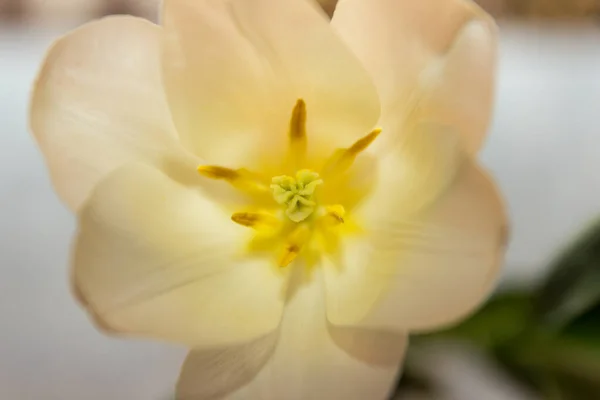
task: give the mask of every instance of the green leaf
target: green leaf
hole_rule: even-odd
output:
[[[596,223],[588,229],[555,260],[551,273],[539,291],[536,301],[536,312],[553,327],[557,329],[562,329],[575,319],[590,309],[600,301],[600,224]]]
[[[490,300],[482,309],[460,325],[450,329],[422,337],[415,338],[416,342],[433,338],[456,339],[469,342],[484,349],[492,349],[518,336],[533,323],[533,303],[531,295],[525,292],[507,292],[498,295]]]
[[[598,396],[593,399],[600,399],[600,304],[593,309],[579,317],[561,331],[555,331],[542,324],[524,332],[522,335],[507,343],[505,347],[498,348],[495,357],[505,365],[510,373],[521,378],[525,377],[536,387],[544,393],[556,389],[556,393],[562,393],[562,399],[588,399],[582,396],[567,396],[564,392],[575,391],[585,393],[591,391]]]

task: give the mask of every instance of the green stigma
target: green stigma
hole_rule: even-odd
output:
[[[279,176],[272,178],[271,188],[275,201],[280,204],[286,206],[285,212],[289,219],[297,223],[303,221],[313,213],[317,205],[313,198],[317,186],[323,183],[318,173],[308,170],[301,170],[296,173],[296,178],[288,176]]]

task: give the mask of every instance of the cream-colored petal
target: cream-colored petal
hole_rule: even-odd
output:
[[[375,170],[377,174],[375,186],[359,212],[359,216],[367,226],[385,224],[389,219],[391,213],[397,218],[405,218],[423,210],[438,198],[441,193],[452,183],[465,157],[464,149],[459,135],[454,128],[436,123],[422,122],[403,134],[399,141],[387,148],[388,152],[378,157],[378,164]]]
[[[284,279],[282,272],[266,261],[240,257],[248,233],[246,229],[230,221],[229,217],[198,188],[186,187],[172,180],[159,171],[141,164],[129,164],[117,170],[97,185],[81,212],[73,259],[73,278],[78,296],[102,327],[125,334],[155,338],[201,347],[241,343],[264,335],[278,327],[284,302]]]
[[[330,260],[324,267],[327,280],[328,319],[333,323],[341,325],[354,325],[377,328],[391,328],[403,331],[428,330],[452,323],[475,309],[488,295],[499,271],[505,246],[507,230],[503,204],[490,177],[470,160],[465,160],[454,182],[436,202],[414,216],[403,216],[382,204],[380,208],[381,218],[373,220],[368,230],[369,237],[347,242],[340,259]],[[393,198],[395,192],[401,192],[401,186],[387,190]]]
[[[468,150],[475,153],[480,147],[490,120],[494,91],[494,82],[497,46],[495,25],[492,19],[471,0],[340,0],[331,23],[363,62],[370,73],[379,91],[382,104],[382,126],[393,131],[407,122],[415,113],[445,124],[454,125],[463,136]]]
[[[160,79],[159,48],[161,28],[145,20],[133,17],[120,16],[107,18],[87,24],[59,39],[48,52],[34,87],[31,103],[30,120],[31,129],[46,159],[54,185],[60,197],[74,210],[78,209],[96,183],[112,170],[131,160],[140,160],[164,165],[182,162],[188,158],[179,147]]]
[[[295,286],[291,293],[280,329],[280,336],[272,356],[252,381],[224,398],[231,399],[276,400],[280,399],[293,400],[302,400],[311,399],[318,400],[345,399],[349,400],[386,399],[395,382],[407,344],[407,335],[352,328],[332,327],[326,320],[321,272],[315,270],[311,277],[296,277]],[[205,397],[181,397],[182,400],[199,400]]]
[[[165,34],[163,58],[164,79],[174,120],[183,141],[197,154],[214,163],[250,167],[259,155],[285,154],[290,117],[298,98],[304,99],[307,111],[307,130],[309,146],[317,143],[331,147],[347,146],[366,134],[377,122],[380,110],[376,90],[360,63],[331,29],[326,17],[314,2],[303,0],[166,0],[163,19]]]
[[[227,395],[252,381],[272,355],[278,338],[278,330],[251,342],[239,345],[207,350],[194,350],[190,352],[183,365],[177,387],[177,400],[215,399]]]

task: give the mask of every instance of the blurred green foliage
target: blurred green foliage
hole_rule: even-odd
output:
[[[563,251],[553,264],[547,277],[540,285],[529,290],[508,290],[495,296],[480,311],[457,327],[431,335],[414,337],[412,345],[417,347],[439,339],[467,342],[492,359],[516,380],[538,393],[542,399],[557,400],[600,400],[600,224],[596,224],[581,235],[576,241]],[[411,367],[409,358],[399,389],[417,384],[420,390],[427,390],[426,378],[418,376]]]

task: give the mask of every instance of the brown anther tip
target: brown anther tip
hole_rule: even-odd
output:
[[[279,227],[280,223],[276,216],[272,215],[268,213],[258,212],[237,212],[231,215],[231,220],[236,223],[243,226],[259,230],[264,229],[275,228]]]
[[[292,244],[287,247],[287,251],[290,253],[298,254],[300,251],[300,247],[298,245]]]
[[[332,223],[335,224],[344,224],[345,222],[344,218],[341,216],[337,214],[333,213],[329,213],[328,216],[332,218]]]
[[[382,131],[382,128],[376,128],[367,135],[360,139],[356,142],[348,149],[349,153],[353,154],[357,154],[363,151],[372,144],[375,139],[379,136]]]
[[[285,252],[282,256],[279,261],[279,266],[282,268],[289,266],[297,257],[301,249],[297,246],[291,245],[293,246],[288,247]]]
[[[200,175],[208,178],[215,179],[222,179],[231,181],[237,179],[239,176],[239,172],[235,170],[223,167],[217,166],[210,166],[200,165],[197,169]]]
[[[326,215],[331,218],[332,218],[332,222],[338,223],[341,224],[345,223],[344,214],[345,216],[345,210],[343,206],[339,205],[333,205],[335,206],[331,206],[327,207],[327,213]]]
[[[293,109],[291,118],[290,123],[290,138],[294,140],[304,140],[306,136],[306,118],[307,120],[306,104],[303,99],[299,98],[296,103]]]
[[[245,226],[249,227],[253,227],[255,225],[258,220],[258,216],[254,214],[248,213],[235,213],[231,216],[231,220],[236,223]]]
[[[374,138],[377,138],[382,132],[382,128],[378,127],[374,129],[373,130],[373,131],[369,134],[374,136]]]

